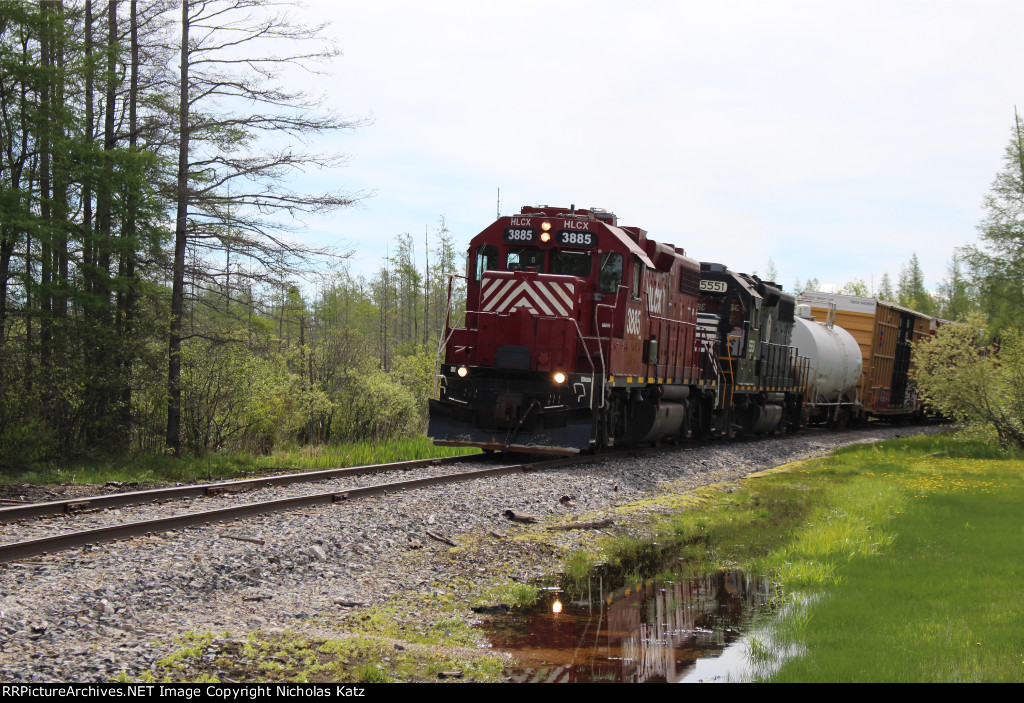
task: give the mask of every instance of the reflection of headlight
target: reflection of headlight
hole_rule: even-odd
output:
[[[468,375],[468,371],[467,367],[463,366],[460,366],[457,371],[457,375],[462,378],[464,378]]]
[[[559,371],[554,374],[553,378],[557,384],[561,384],[565,382],[566,378],[566,374]]]

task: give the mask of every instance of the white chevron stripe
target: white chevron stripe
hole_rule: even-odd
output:
[[[553,293],[559,292],[557,283],[555,286],[548,286],[542,285],[538,286],[539,294],[545,297],[563,316],[567,314],[564,305],[560,303],[559,298]]]
[[[557,284],[557,282],[554,287],[557,292],[561,295],[566,305],[572,308],[572,296],[574,292],[574,284],[568,283]]]
[[[502,310],[507,310],[515,306],[525,303],[529,310],[535,314],[537,312],[536,308],[540,308],[545,315],[552,315],[551,309],[525,281],[509,296],[505,300],[502,304]]]
[[[572,297],[574,290],[574,285],[570,283],[533,281],[523,281],[517,287],[515,279],[498,279],[489,277],[483,281],[481,288],[481,298],[482,310],[488,312],[504,312],[514,307],[524,306],[535,315],[538,308],[546,315],[556,314],[567,317],[574,308]]]
[[[499,301],[503,298],[508,290],[513,287],[515,283],[514,279],[506,280],[504,285],[499,288],[497,285],[493,286],[485,295],[485,300],[489,298],[484,306],[484,311],[490,311],[494,306]]]

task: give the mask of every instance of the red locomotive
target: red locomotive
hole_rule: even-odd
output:
[[[465,326],[446,328],[438,396],[430,402],[430,434],[439,445],[479,446],[485,450],[511,450],[565,454],[619,444],[708,436],[719,424],[714,417],[722,402],[723,370],[719,362],[716,332],[698,327],[698,306],[701,300],[701,265],[678,248],[648,239],[643,228],[619,226],[614,214],[602,210],[545,207],[524,207],[519,215],[500,218],[472,239],[469,252]]]

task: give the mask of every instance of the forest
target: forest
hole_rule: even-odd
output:
[[[281,87],[280,72],[288,66],[316,67],[338,52],[319,40],[319,28],[295,25],[257,0],[176,3],[0,0],[0,463],[10,467],[63,458],[146,453],[264,452],[283,442],[335,442],[422,431],[438,336],[446,312],[448,277],[463,266],[442,217],[419,237],[397,234],[386,264],[370,277],[349,273],[345,252],[308,248],[292,236],[302,215],[351,206],[360,194],[292,192],[286,180],[298,170],[326,166],[344,157],[300,151],[316,135],[358,128],[361,122],[321,111],[315,99]]]
[[[320,135],[351,132],[366,122],[327,111],[317,97],[287,88],[281,75],[290,67],[318,73],[339,53],[316,26],[299,25],[260,0],[120,0],[0,0],[0,468],[84,457],[150,454],[264,453],[283,445],[335,443],[423,432],[438,342],[448,310],[449,278],[465,267],[442,215],[420,233],[394,234],[385,266],[371,275],[352,273],[346,251],[312,248],[297,237],[303,218],[356,205],[365,194],[331,190],[314,193],[293,191],[294,175],[342,163],[345,156],[308,150]],[[1020,118],[1015,119],[1005,167],[986,200],[979,244],[956,250],[943,283],[929,293],[915,255],[892,283],[886,273],[876,288],[856,279],[839,292],[885,298],[950,320],[980,319],[987,340],[1020,326],[1024,147]],[[794,284],[797,291],[817,285],[812,279]],[[770,261],[766,278],[776,278]]]

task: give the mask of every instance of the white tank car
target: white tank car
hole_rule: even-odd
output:
[[[856,417],[860,409],[857,389],[862,373],[862,354],[858,344],[851,334],[842,328],[831,324],[811,320],[810,305],[797,305],[792,334],[792,345],[797,348],[798,354],[809,358],[807,406],[810,420],[846,421]]]

